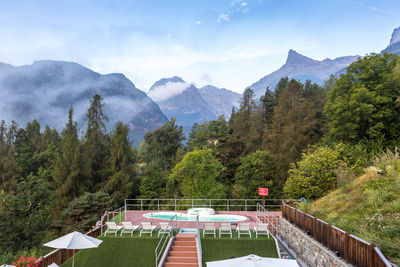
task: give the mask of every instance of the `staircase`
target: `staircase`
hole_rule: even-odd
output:
[[[175,236],[175,239],[171,247],[165,263],[163,267],[181,267],[185,266],[189,267],[194,266],[198,267],[198,262],[196,244],[196,234],[180,233]]]

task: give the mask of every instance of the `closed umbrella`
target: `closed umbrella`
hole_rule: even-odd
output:
[[[74,249],[72,250],[79,249],[84,249],[98,247],[103,241],[86,235],[76,231],[59,238],[44,244],[44,246],[61,249]],[[74,267],[74,254],[76,253],[73,253],[73,262],[72,266]]]
[[[293,260],[273,258],[260,257],[252,254],[247,256],[236,258],[211,262],[207,262],[207,267],[283,267],[281,266],[290,267],[298,267],[297,261]]]

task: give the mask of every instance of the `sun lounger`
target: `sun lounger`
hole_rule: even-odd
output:
[[[205,223],[204,226],[203,233],[203,237],[207,234],[213,234],[215,238],[216,236],[216,231],[215,224],[213,223]]]
[[[221,235],[225,234],[229,234],[232,239],[232,233],[231,224],[229,223],[221,223],[219,231],[219,237],[221,237]]]
[[[119,230],[123,228],[122,226],[118,226],[115,222],[106,222],[107,228],[107,229],[104,234],[105,237],[107,233],[114,233],[115,235],[116,236]]]
[[[237,230],[239,239],[241,234],[243,234],[241,235],[245,234],[250,236],[251,239],[250,223],[239,223],[238,226]]]
[[[123,223],[122,221],[122,226],[123,226],[122,230],[120,234],[121,237],[122,235],[122,234],[126,233],[130,233],[132,237],[134,231],[138,228],[140,227],[138,226],[133,225],[130,221],[124,221]]]
[[[168,233],[168,236],[170,236],[170,235],[173,230],[173,229],[172,225],[167,226],[169,225],[168,224],[168,222],[162,222],[158,223],[160,224],[160,231],[158,232],[158,236],[162,235],[160,234]],[[168,230],[167,228],[168,227]]]
[[[269,239],[269,235],[268,224],[257,224],[254,228],[254,229],[256,233],[256,238],[258,238],[258,235],[266,235]]]
[[[140,235],[148,233],[149,235],[150,233],[151,237],[154,230],[156,227],[157,226],[152,226],[152,223],[150,222],[142,222],[141,224]]]

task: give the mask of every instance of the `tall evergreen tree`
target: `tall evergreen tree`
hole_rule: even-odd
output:
[[[104,106],[103,99],[100,95],[96,94],[90,102],[90,106],[86,115],[88,120],[87,128],[84,141],[84,157],[86,164],[86,171],[89,175],[87,180],[87,184],[92,191],[95,192],[103,186],[106,179],[106,170],[109,152],[109,147],[108,145],[109,141],[106,132],[106,127],[105,123],[109,120],[104,111]]]
[[[135,172],[134,165],[136,162],[136,150],[132,149],[128,136],[129,128],[121,122],[116,122],[115,129],[110,138],[110,146],[109,171],[109,178],[106,182],[104,189],[112,198],[116,204],[120,205],[127,198],[136,196],[139,192],[139,182]]]
[[[265,148],[271,152],[274,157],[279,186],[283,186],[285,181],[290,164],[299,160],[301,153],[307,146],[316,142],[320,139],[323,133],[323,129],[324,121],[322,115],[322,110],[324,103],[323,90],[317,85],[312,85],[309,81],[304,85],[293,79],[287,83],[286,88],[283,88],[279,98],[277,107],[275,109],[271,125],[273,127],[267,133],[265,137]]]
[[[178,150],[182,148],[182,142],[185,138],[183,134],[183,130],[182,126],[178,126],[175,124],[176,120],[173,117],[170,121],[161,127],[154,130],[155,131],[150,131],[145,134],[143,142],[140,149],[140,156],[143,161],[149,164],[149,163],[153,162],[159,165],[163,171],[169,170],[175,165],[176,161],[176,155]]]
[[[68,121],[62,133],[61,148],[61,152],[57,160],[54,172],[55,187],[60,197],[62,206],[64,206],[71,200],[77,197],[85,191],[85,185],[83,180],[82,167],[82,163],[79,139],[78,138],[78,132],[77,123],[73,119],[73,109],[71,105],[69,110]]]

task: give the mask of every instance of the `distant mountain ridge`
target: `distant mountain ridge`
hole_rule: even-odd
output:
[[[117,73],[104,75],[95,72],[76,63],[70,62],[45,60],[36,61],[31,65],[16,67],[6,64],[0,64],[0,96],[7,101],[0,102],[0,119],[8,121],[14,120],[22,125],[36,118],[44,128],[46,124],[59,130],[64,128],[68,115],[68,109],[71,104],[74,108],[74,117],[82,131],[86,126],[86,119],[85,115],[89,106],[89,102],[94,94],[100,94],[104,99],[106,111],[109,117],[107,127],[110,131],[118,120],[129,125],[131,139],[134,139],[136,146],[142,141],[145,132],[156,128],[167,122],[167,119],[156,104],[143,92],[136,88],[134,84],[122,74]]]
[[[322,84],[332,74],[334,74],[346,67],[359,58],[359,56],[350,56],[340,57],[332,60],[328,58],[321,61],[315,60],[300,54],[290,48],[287,58],[286,63],[279,69],[265,76],[255,83],[249,86],[250,88],[254,90],[256,95],[260,96],[264,94],[267,87],[273,89],[280,79],[285,76],[303,81],[303,82],[308,79],[316,83]]]
[[[241,95],[225,89],[220,89],[211,85],[205,86],[199,89],[194,85],[186,82],[180,77],[174,76],[174,77],[161,79],[153,84],[148,93],[148,94],[159,106],[165,115],[169,118],[176,118],[178,124],[184,127],[185,133],[189,132],[194,122],[201,123],[206,120],[208,121],[216,119],[220,115],[229,116],[233,106],[236,104]]]

